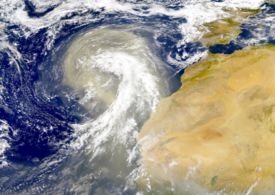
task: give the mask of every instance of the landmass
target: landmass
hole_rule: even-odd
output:
[[[245,9],[241,9],[237,10],[228,10],[228,12],[232,16],[219,20],[221,19],[208,23],[204,25],[207,30],[207,32],[205,33],[200,41],[206,46],[208,46],[216,44],[227,44],[232,40],[236,38],[240,34],[241,30],[241,25],[247,18],[255,15],[259,13],[260,11],[261,10]]]
[[[162,100],[156,110],[142,128],[139,137],[139,141],[141,148],[141,167],[143,171],[143,183],[149,183],[159,185],[166,183],[174,184],[192,181],[200,186],[213,192],[240,193],[252,192],[256,193],[267,194],[275,191],[275,82],[275,46],[271,45],[251,47],[235,52],[231,55],[217,54],[209,54],[208,58],[187,68],[182,78],[182,87],[172,95]]]

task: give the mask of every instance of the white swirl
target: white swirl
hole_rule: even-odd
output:
[[[6,121],[2,120],[0,120],[0,168],[4,167],[4,166],[8,165],[8,161],[7,163],[6,158],[4,155],[4,153],[10,146],[7,140],[9,138],[8,131],[8,130],[10,127]]]
[[[163,78],[161,85],[159,79],[160,75],[158,71],[158,66],[162,66],[160,61],[151,52],[145,40],[130,32],[104,28],[95,30],[80,36],[81,37],[75,40],[68,50],[64,63],[64,83],[72,87],[82,94],[80,101],[86,108],[96,112],[100,106],[108,108],[96,118],[79,125],[74,125],[79,139],[72,145],[78,148],[83,146],[90,151],[92,150],[93,157],[104,151],[103,143],[111,142],[111,148],[114,148],[116,144],[121,144],[129,149],[135,142],[135,136],[139,128],[138,126],[143,123],[150,114],[156,107],[163,93],[166,89],[165,78]]]

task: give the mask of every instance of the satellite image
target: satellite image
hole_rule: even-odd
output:
[[[0,194],[6,195],[63,195],[245,195],[275,195],[275,0],[0,0]]]

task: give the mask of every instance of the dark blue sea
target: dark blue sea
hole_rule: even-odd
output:
[[[259,0],[248,3],[249,0],[232,1],[228,0],[104,0],[66,0],[53,0],[49,1],[37,0],[0,0],[0,194],[154,194],[163,194],[157,189],[153,189],[149,186],[139,187],[136,182],[142,172],[139,168],[139,150],[136,138],[140,128],[156,108],[160,100],[174,93],[182,84],[180,79],[186,67],[207,57],[208,52],[230,54],[252,45],[275,44],[275,5]],[[203,24],[225,17],[224,9],[260,9],[259,13],[242,22],[240,34],[228,44],[219,44],[206,47],[200,41]]]

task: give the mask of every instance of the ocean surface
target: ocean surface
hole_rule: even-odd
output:
[[[157,107],[160,100],[172,94],[182,85],[180,78],[186,67],[207,57],[208,52],[229,54],[251,45],[275,44],[275,5],[261,0],[125,0],[11,0],[0,0],[0,194],[125,194],[150,193],[150,188],[141,188],[136,181],[142,173],[139,167],[139,147],[137,143],[138,132],[150,115]],[[230,17],[230,12],[226,12],[227,9],[260,9],[259,13],[242,22],[240,35],[228,44],[219,44],[206,47],[199,40],[207,30],[203,24]]]

